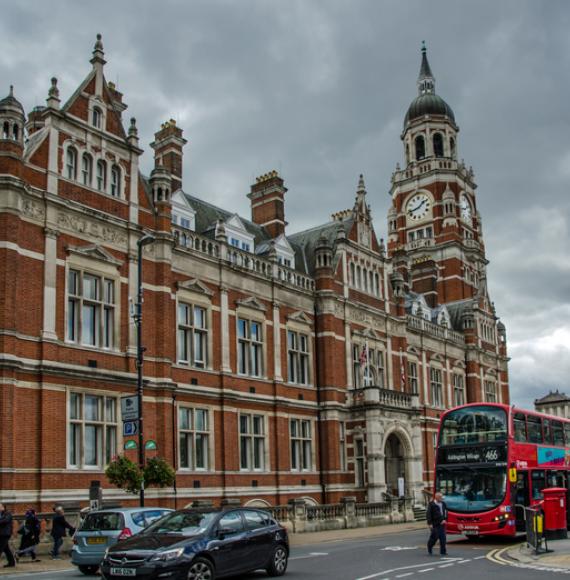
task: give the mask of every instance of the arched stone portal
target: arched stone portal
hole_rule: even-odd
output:
[[[408,483],[406,473],[406,460],[403,443],[397,434],[393,433],[388,436],[386,441],[384,453],[386,491],[395,496],[399,496],[398,479],[403,478],[406,486]]]

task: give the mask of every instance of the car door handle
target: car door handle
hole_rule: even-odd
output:
[[[216,546],[212,548],[212,551],[216,551],[220,549],[220,547],[218,546]]]

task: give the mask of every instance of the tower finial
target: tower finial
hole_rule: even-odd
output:
[[[358,184],[357,193],[362,193],[366,194],[366,190],[365,185],[363,174],[360,174],[359,176],[359,180]]]
[[[92,59],[89,61],[95,66],[99,65],[102,66],[107,62],[104,59],[104,53],[102,40],[102,36],[98,33],[96,37],[96,41],[94,46]]]
[[[9,96],[12,97],[14,96],[14,92],[13,88],[14,89],[13,85],[10,85]]]
[[[431,70],[427,57],[427,50],[425,40],[422,43],[421,53],[422,54],[420,70],[417,82],[418,86],[419,95],[431,93],[431,94],[435,93],[435,79]]]

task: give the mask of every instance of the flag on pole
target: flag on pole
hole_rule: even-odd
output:
[[[368,359],[367,345],[364,345],[360,354],[359,361],[361,367],[362,367],[367,363]]]

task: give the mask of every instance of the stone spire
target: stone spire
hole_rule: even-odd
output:
[[[52,109],[59,109],[60,98],[59,97],[59,90],[57,84],[58,81],[56,77],[51,77],[51,85],[48,91],[47,106]]]
[[[427,57],[427,50],[425,41],[422,41],[422,47],[421,51],[422,55],[420,70],[417,82],[419,94],[435,94],[435,78],[431,70]]]
[[[367,217],[369,217],[369,211],[368,206],[366,202],[366,195],[367,193],[365,185],[364,178],[362,174],[360,174],[356,193],[356,197],[355,204],[353,210],[354,213]]]

